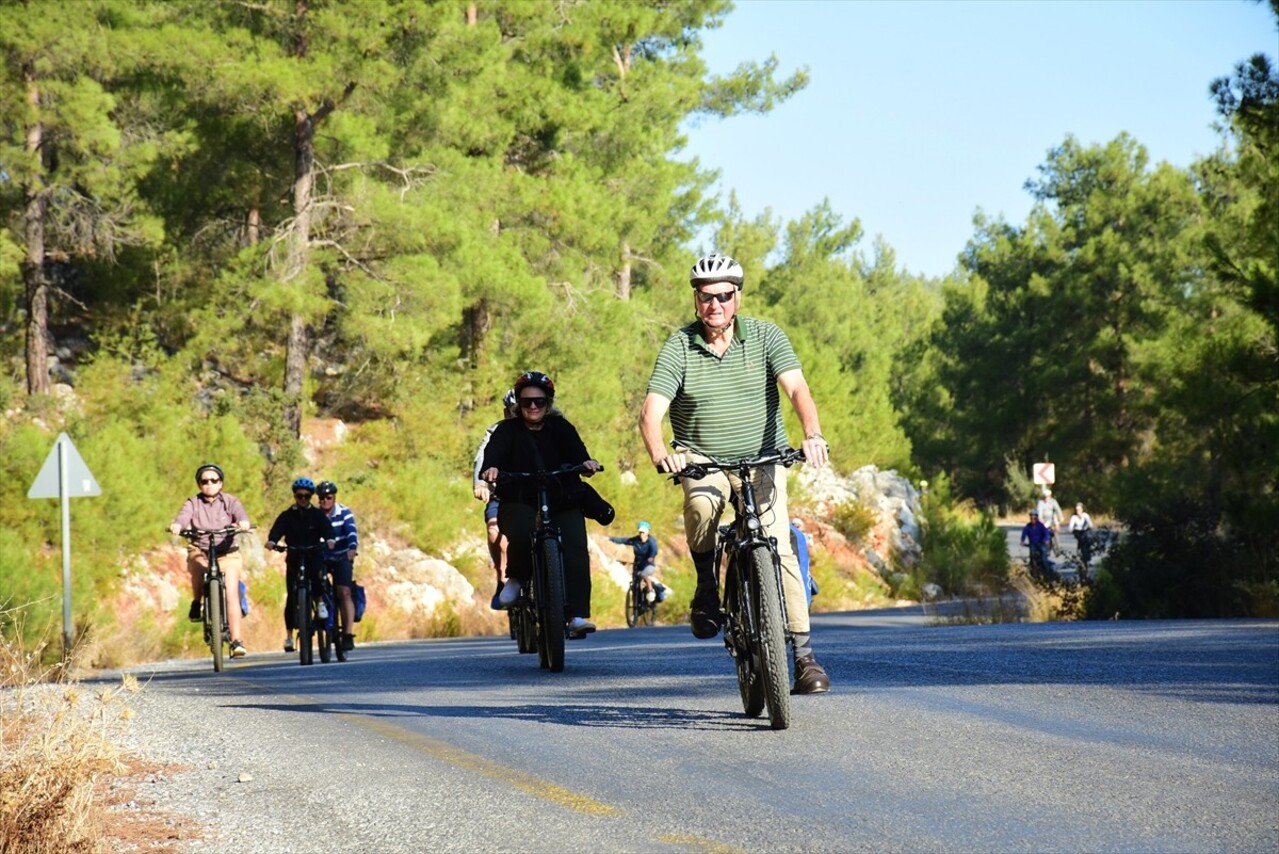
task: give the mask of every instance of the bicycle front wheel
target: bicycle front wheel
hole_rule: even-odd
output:
[[[298,651],[300,664],[304,666],[313,664],[311,612],[311,605],[309,591],[306,587],[300,587],[296,596],[298,639]]]
[[[749,602],[748,594],[749,590],[744,579],[736,570],[736,561],[730,558],[729,568],[725,574],[725,590],[724,607],[727,617],[724,633],[726,643],[735,662],[741,700],[745,714],[749,717],[756,718],[762,714],[766,704],[759,657],[750,642],[752,624],[745,603]]]
[[[565,658],[565,585],[562,555],[559,542],[553,538],[546,538],[541,545],[541,585],[538,591],[539,621],[539,639],[543,663],[546,668],[556,673],[564,671]]]
[[[626,595],[625,609],[627,626],[632,628],[636,626],[638,622],[641,605],[640,598],[637,594],[636,585],[633,583],[628,589]]]
[[[224,599],[220,580],[216,578],[211,578],[206,585],[207,594],[205,602],[208,640],[213,659],[213,665],[215,672],[222,672],[224,668],[224,640],[223,633],[225,617],[223,610]]]
[[[751,594],[755,610],[758,644],[756,648],[771,728],[779,730],[788,728],[790,724],[789,676],[785,642],[785,621],[774,554],[765,546],[758,546],[751,551]]]

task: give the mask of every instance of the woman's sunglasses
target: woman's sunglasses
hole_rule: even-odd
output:
[[[722,304],[727,304],[736,294],[736,290],[732,291],[714,294],[697,291],[696,296],[699,302],[703,304],[709,304],[712,300],[717,301]]]
[[[294,495],[295,499],[310,500],[312,493],[304,492],[295,492]]]
[[[200,484],[202,485],[217,484],[221,482],[220,479],[209,479],[201,479]]]
[[[548,403],[548,398],[544,397],[533,397],[529,398],[521,397],[519,401],[520,408],[531,409],[540,409],[546,407]]]

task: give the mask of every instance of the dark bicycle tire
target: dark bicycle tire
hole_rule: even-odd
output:
[[[517,620],[515,608],[511,608],[507,610],[509,635],[511,639],[517,641],[517,645],[520,644],[520,638],[518,634],[518,628],[519,624]],[[520,652],[526,652],[521,647]]]
[[[311,612],[309,592],[306,587],[300,587],[297,593],[297,603],[298,652],[300,664],[304,666],[313,664],[312,636],[313,632],[310,617]],[[305,571],[304,567],[299,569],[300,572]]]
[[[725,630],[725,638],[734,660],[744,713],[749,717],[756,718],[762,714],[766,705],[762,677],[758,668],[759,659],[752,651],[749,641],[749,616],[740,604],[745,601],[746,590],[734,568],[734,562],[730,557],[728,569],[725,573],[725,595],[724,607],[728,618]]]
[[[558,673],[563,671],[565,662],[565,582],[563,562],[559,542],[553,538],[547,538],[541,543],[542,559],[540,568],[544,582],[543,590],[539,590],[540,630],[545,666],[552,672]]]
[[[206,616],[208,628],[209,645],[213,656],[213,667],[215,672],[222,672],[224,668],[224,645],[223,628],[225,617],[222,611],[223,598],[221,580],[213,578],[208,581],[206,597]]]
[[[656,610],[656,602],[647,602],[647,592],[641,597],[643,601],[640,614],[640,618],[644,625],[651,626],[655,624]]]
[[[527,608],[521,608],[517,616],[517,632],[519,636],[519,652],[523,654],[539,653],[538,633],[537,624],[532,611]]]
[[[639,620],[639,612],[636,586],[633,582],[627,590],[625,605],[626,620],[628,628],[634,628],[637,624]]]
[[[751,550],[751,585],[757,623],[759,669],[771,727],[776,730],[789,728],[791,713],[788,664],[786,656],[785,623],[777,572],[774,566],[775,555],[765,546],[758,546]]]
[[[321,663],[330,663],[332,659],[333,632],[329,630],[325,621],[321,621],[317,623],[316,636],[316,640]]]

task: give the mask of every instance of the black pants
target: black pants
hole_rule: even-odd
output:
[[[565,577],[567,617],[590,617],[591,583],[585,521],[580,509],[567,509],[554,512],[551,521],[560,529]],[[532,506],[510,501],[502,501],[499,505],[499,527],[508,540],[507,557],[507,577],[528,584],[532,574],[532,538],[536,514]]]

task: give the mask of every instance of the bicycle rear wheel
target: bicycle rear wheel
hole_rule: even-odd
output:
[[[544,666],[553,672],[563,672],[565,660],[565,605],[564,572],[560,544],[555,538],[546,538],[541,545],[541,564],[539,568],[541,588],[538,592],[539,620],[539,642]]]
[[[316,621],[316,641],[319,652],[321,663],[330,663],[332,658],[333,634],[329,629],[325,621]]]
[[[650,626],[654,625],[656,613],[656,602],[649,602],[647,599],[647,591],[641,592],[642,605],[642,609],[640,613],[640,621],[645,625]]]
[[[206,586],[205,612],[206,616],[206,632],[213,657],[213,665],[215,672],[222,672],[224,668],[224,639],[223,635],[225,616],[223,612],[224,598],[222,594],[222,586],[219,579],[214,578],[209,580]]]
[[[755,607],[759,668],[771,727],[778,730],[788,728],[790,724],[789,676],[785,640],[785,622],[774,554],[765,546],[758,546],[751,550],[751,593]]]

